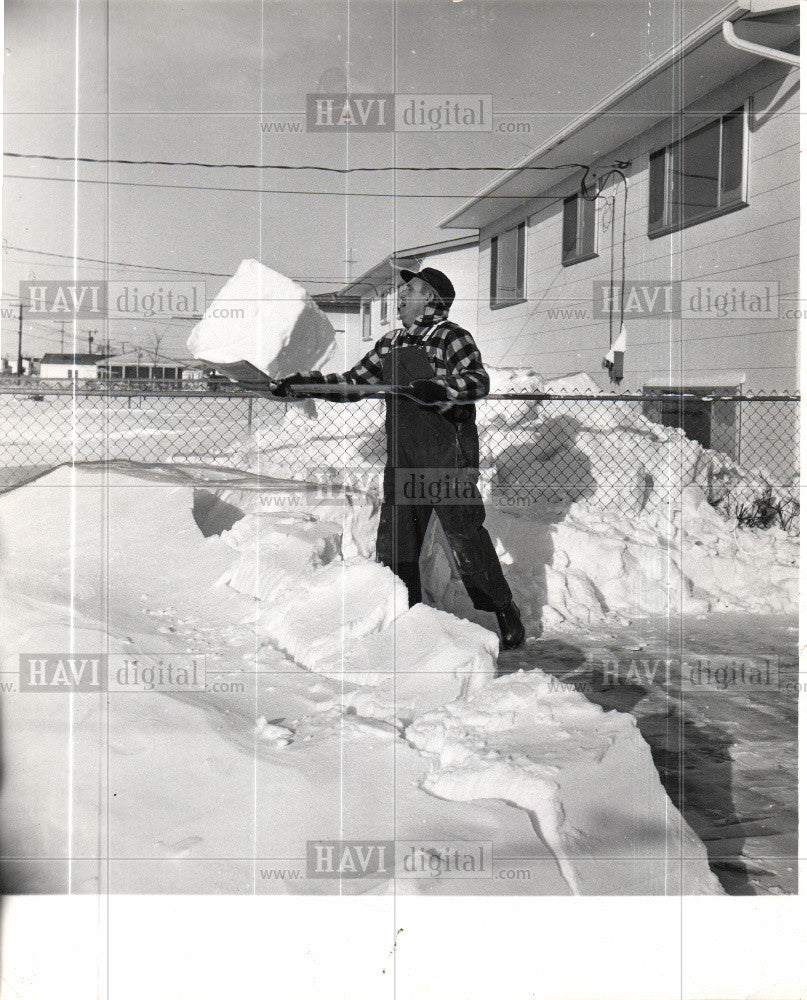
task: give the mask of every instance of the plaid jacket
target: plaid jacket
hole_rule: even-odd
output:
[[[383,335],[375,344],[368,354],[342,375],[334,374],[324,376],[327,383],[373,384],[383,382],[382,360],[392,347],[424,346],[435,373],[435,380],[445,387],[451,400],[470,401],[483,397],[488,393],[490,384],[488,375],[483,365],[481,355],[470,333],[452,322],[445,320],[428,329],[409,331],[399,328]]]

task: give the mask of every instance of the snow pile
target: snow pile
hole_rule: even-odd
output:
[[[397,618],[381,632],[372,633],[356,642],[347,644],[344,651],[318,662],[317,671],[352,684],[374,687],[372,692],[360,691],[346,701],[360,714],[391,719],[410,719],[419,713],[473,693],[494,677],[499,647],[498,636],[480,626],[419,603]]]
[[[296,586],[292,586],[279,598],[261,608],[257,622],[258,634],[270,640],[305,668],[317,671],[322,661],[331,662],[345,649],[358,640],[387,627],[409,605],[405,585],[387,568],[360,558],[343,562],[334,562],[308,575]]]
[[[739,609],[760,612],[787,612],[796,606],[798,541],[776,525],[764,532],[737,530],[735,517],[722,516],[713,507],[730,514],[771,488],[763,473],[744,469],[722,454],[704,449],[677,429],[654,423],[640,413],[640,403],[549,398],[541,400],[488,400],[476,408],[480,437],[480,484],[488,511],[487,524],[520,604],[529,617],[546,625],[570,622],[587,625],[607,617]],[[378,497],[385,450],[382,402],[369,400],[354,404],[318,404],[315,420],[295,406],[288,407],[281,425],[258,429],[243,459],[257,471],[329,483],[346,483]],[[591,377],[580,373],[546,381],[530,369],[491,369],[491,391],[594,395],[598,390]],[[472,616],[472,610],[449,562],[440,555],[441,544],[427,544],[433,584],[428,597],[437,608]],[[372,550],[375,523],[365,522],[365,553]],[[793,490],[779,490],[782,499],[795,506]]]
[[[539,673],[491,680],[497,647],[494,633],[422,605],[408,611],[402,583],[360,554],[343,557],[368,522],[362,504],[328,502],[299,485],[297,508],[266,512],[260,501],[292,497],[295,487],[214,469],[198,469],[196,484],[185,469],[102,465],[87,469],[60,469],[0,498],[3,551],[3,670],[15,672],[20,652],[70,650],[150,661],[156,657],[205,660],[206,686],[194,692],[79,694],[69,700],[19,691],[4,701],[4,842],[26,891],[169,891],[275,892],[316,890],[310,884],[264,885],[257,879],[256,858],[301,857],[311,837],[402,838],[491,841],[502,866],[515,854],[532,870],[529,893],[711,891],[701,848],[664,795],[631,719],[602,711]],[[567,882],[518,810],[504,808],[502,800],[515,803],[533,818],[561,866]],[[474,892],[502,893],[503,882],[491,877],[474,882]],[[218,489],[220,503],[200,502],[198,493]],[[391,716],[411,722],[405,742]],[[298,668],[278,651],[278,645],[316,674]],[[336,881],[319,885],[320,891],[346,891]],[[356,891],[377,891],[378,886],[364,881]],[[348,546],[339,521],[355,535]]]
[[[221,536],[238,554],[238,558],[218,581],[260,602],[256,620],[259,637],[276,645],[307,669],[353,684],[376,688],[371,695],[361,693],[351,705],[359,712],[389,718],[412,718],[416,713],[463,696],[494,675],[499,640],[492,631],[421,604],[409,610],[405,587],[389,570],[366,558],[376,528],[359,501],[345,505],[345,516],[336,522],[340,509],[335,503],[323,504],[323,497],[312,497],[305,512],[249,512]],[[236,495],[227,491],[228,504]]]
[[[597,894],[616,876],[625,893],[644,891],[673,895],[722,893],[719,883],[708,867],[705,846],[670,802],[656,772],[649,749],[631,716],[602,710],[577,692],[537,669],[497,679],[466,700],[455,702],[417,719],[406,730],[406,738],[433,761],[422,786],[433,795],[456,802],[498,798],[526,810],[555,856],[572,893]]]
[[[202,319],[194,328],[188,340],[188,348],[193,357],[216,363],[226,363],[246,360],[276,378],[298,371],[306,371],[323,366],[335,347],[335,333],[328,319],[301,285],[255,260],[244,260],[207,309]]]
[[[734,529],[709,505],[699,487],[690,486],[675,496],[665,516],[635,518],[574,504],[558,523],[525,518],[492,509],[486,523],[501,552],[505,573],[527,617],[540,620],[544,626],[569,622],[587,626],[614,615],[624,619],[646,614],[701,614],[713,610],[740,610],[754,612],[789,612],[798,606],[798,544],[778,528],[759,533]]]
[[[322,521],[297,514],[281,514],[272,516],[248,514],[223,535],[223,540],[239,552],[239,558],[221,578],[221,583],[229,585],[239,592],[268,603],[274,601],[283,593],[305,582],[316,569],[331,562],[340,555],[342,530],[340,525],[328,520]]]
[[[494,395],[502,394],[543,393],[547,391],[545,380],[537,373],[531,369],[501,368],[487,367],[490,380],[490,393]],[[498,405],[491,418],[492,422],[499,427],[508,427],[535,416],[540,405],[538,401],[510,400]]]

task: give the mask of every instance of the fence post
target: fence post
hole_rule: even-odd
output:
[[[247,428],[248,437],[251,437],[252,433],[253,413],[253,397],[250,396],[248,400]]]

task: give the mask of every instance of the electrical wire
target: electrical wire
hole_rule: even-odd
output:
[[[317,171],[338,174],[396,172],[400,171],[411,172],[506,172],[512,169],[512,165],[506,166],[483,165],[477,166],[401,166],[349,167],[341,168],[308,164],[296,165],[284,164],[216,163],[197,161],[141,160],[117,158],[108,158],[27,153],[4,152],[4,156],[20,159],[33,159],[59,162],[159,166],[184,166],[211,169],[231,169],[297,171]],[[519,169],[542,171],[561,169],[580,168],[588,172],[589,168],[586,164],[576,163],[527,166]]]
[[[124,181],[52,176],[12,174],[6,173],[4,179],[19,179],[91,184],[109,186],[140,187],[157,189],[210,191],[232,193],[250,193],[326,197],[355,198],[447,199],[452,198],[467,199],[476,196],[472,194],[456,193],[437,194],[429,193],[417,193],[338,191],[326,191],[291,189],[232,187],[225,186]],[[491,194],[492,199],[524,201],[524,195],[499,195]],[[546,199],[553,200],[550,196],[537,196],[532,200]]]
[[[595,178],[593,193],[589,194],[585,186],[585,181],[589,172],[588,167],[581,181],[581,190],[580,195],[585,201],[593,202],[600,197],[605,197],[602,193],[605,187],[613,176],[617,176],[621,181],[624,187],[624,196],[622,216],[621,255],[621,268],[619,286],[619,328],[620,332],[624,319],[625,276],[626,248],[626,224],[628,193],[628,183],[626,175],[620,167],[630,165],[625,163],[621,163],[608,169],[603,176]],[[614,345],[614,319],[613,296],[609,294],[609,348]],[[611,253],[610,290],[614,288],[614,242],[612,227]],[[611,224],[615,228],[616,218],[616,195],[606,199],[612,205]]]
[[[88,263],[130,269],[156,271],[162,273],[190,274],[204,276],[228,278],[233,276],[227,273],[145,265],[78,256],[22,247],[5,242],[3,242],[3,250],[12,250],[73,261],[76,260]],[[307,276],[305,277],[298,277],[292,280],[339,284],[345,284],[346,278],[328,278],[316,276]]]

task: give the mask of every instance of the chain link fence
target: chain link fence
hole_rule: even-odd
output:
[[[548,506],[555,511],[577,501],[631,515],[693,483],[703,488],[712,504],[751,523],[792,520],[798,506],[798,395],[716,396],[662,392],[632,394],[508,394],[489,397],[477,404],[482,489],[487,501],[514,508]],[[6,489],[56,465],[73,462],[128,460],[133,462],[211,464],[289,478],[376,488],[386,452],[382,398],[350,403],[313,400],[288,403],[227,386],[210,387],[197,381],[168,389],[142,385],[16,379],[0,387],[0,453],[3,469],[0,487]]]

